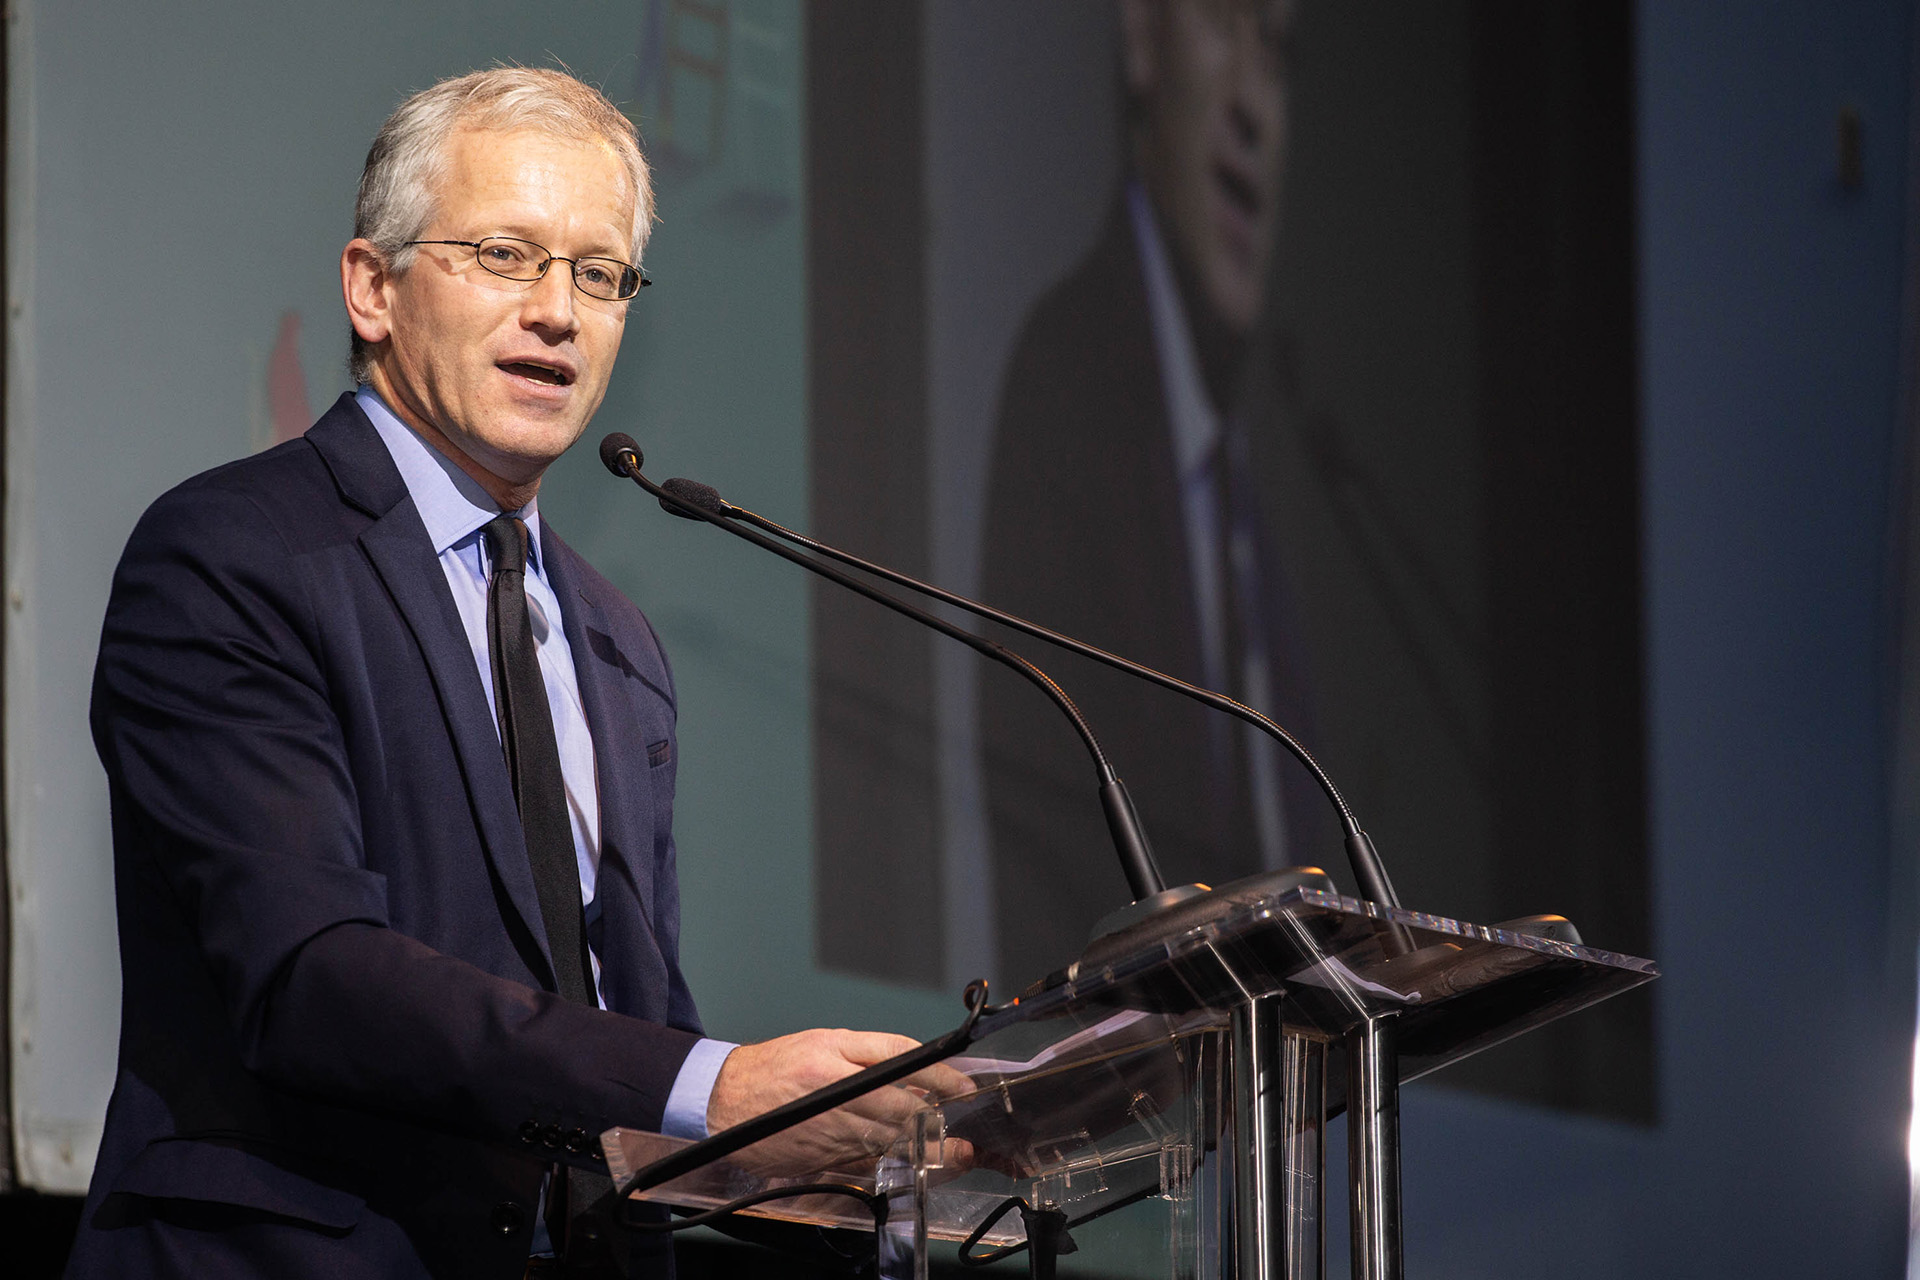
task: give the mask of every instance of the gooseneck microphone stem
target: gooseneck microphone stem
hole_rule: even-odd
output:
[[[674,514],[707,522],[956,640],[999,663],[1010,667],[1038,686],[1067,715],[1091,756],[1098,774],[1101,803],[1132,895],[1136,901],[1164,891],[1165,885],[1128,794],[1079,708],[1060,686],[1031,662],[1010,650],[789,547],[759,531],[736,524],[731,519],[655,484],[642,473],[638,447],[617,433],[606,438],[601,447],[602,460],[615,474],[627,476]]]
[[[1397,908],[1401,905],[1374,846],[1333,781],[1310,751],[1283,727],[1259,711],[1222,694],[1195,685],[1074,638],[817,541],[747,509],[726,501],[710,485],[675,477],[662,486],[682,506],[696,507],[702,518],[717,524],[736,519],[799,547],[1160,686],[1252,724],[1279,742],[1309,771],[1338,814],[1349,862],[1364,898],[1384,907]]]

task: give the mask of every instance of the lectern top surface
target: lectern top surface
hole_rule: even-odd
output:
[[[1229,885],[1211,912],[1192,910],[1168,927],[1146,923],[1094,944],[1082,957],[981,1020],[974,1056],[1036,1065],[1071,1052],[1114,1013],[1160,1014],[1183,1020],[1210,1010],[1220,1022],[1234,1006],[1258,996],[1281,996],[1288,1025],[1336,1039],[1366,1018],[1402,1013],[1402,1056],[1411,1077],[1655,978],[1653,961],[1578,944],[1398,909],[1300,887],[1275,896],[1235,897]]]

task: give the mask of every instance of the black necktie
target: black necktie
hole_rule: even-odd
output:
[[[503,514],[483,527],[493,564],[488,601],[488,637],[498,722],[509,773],[522,824],[559,993],[571,1001],[595,1006],[583,930],[583,912],[579,876],[554,728],[529,617],[525,588],[528,530],[523,521]]]
[[[1271,714],[1285,715],[1293,702],[1282,697],[1278,678],[1292,675],[1292,666],[1274,649],[1266,612],[1281,588],[1262,527],[1251,464],[1249,439],[1241,422],[1227,420],[1216,456],[1223,593],[1222,619],[1227,660],[1227,689],[1232,696]],[[1231,813],[1255,839],[1266,867],[1287,866],[1288,856],[1282,780],[1276,744],[1251,727],[1228,721],[1234,732],[1230,769],[1235,782]]]
[[[523,521],[503,514],[483,527],[493,564],[488,603],[489,649],[501,738],[522,824],[560,995],[571,1001],[597,1007],[583,930],[583,904],[557,743],[527,606],[525,578],[529,533]],[[585,1211],[611,1186],[603,1175],[568,1166],[563,1177],[549,1175],[543,1184],[550,1241],[568,1261],[568,1273],[589,1273],[574,1236],[572,1206]],[[605,1248],[586,1250],[599,1258]]]

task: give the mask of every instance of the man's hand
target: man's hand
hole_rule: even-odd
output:
[[[918,1042],[901,1035],[819,1028],[737,1048],[725,1059],[707,1104],[709,1132],[717,1133],[915,1047]],[[973,1082],[945,1064],[936,1064],[745,1149],[734,1158],[765,1175],[792,1175],[868,1165],[888,1148],[924,1097],[945,1098],[970,1091]]]

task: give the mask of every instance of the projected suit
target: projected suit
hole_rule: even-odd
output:
[[[699,1022],[678,962],[678,902],[672,834],[675,700],[665,658],[642,614],[548,529],[542,539],[600,768],[602,988],[616,1016],[558,998],[516,807],[487,700],[436,554],[391,457],[352,397],[343,397],[305,437],[199,477],[159,499],[138,524],[115,579],[95,680],[91,722],[111,787],[125,983],[120,1071],[72,1271],[75,1275],[520,1276],[544,1167],[553,1158],[590,1166],[597,1134],[613,1124],[655,1128],[679,1066],[698,1036]]]
[[[1034,307],[1020,336],[1006,377],[991,467],[983,569],[983,596],[996,604],[1177,676],[1201,681],[1206,666],[1180,481],[1140,258],[1124,213],[1119,213],[1086,259]],[[1018,681],[982,680],[981,703],[1000,966],[1010,980],[1024,984],[1073,958],[1097,917],[1125,902],[1125,889],[1097,803],[1088,758],[1056,711]],[[1043,661],[1079,703],[1135,799],[1168,883],[1222,883],[1263,869],[1244,745],[1236,721],[1103,667],[1055,655]],[[1278,588],[1249,603],[1273,646],[1266,712],[1297,733],[1308,732],[1309,708],[1287,638],[1298,634]],[[1282,794],[1286,848],[1311,852],[1324,848],[1324,800],[1290,759],[1269,773]]]

